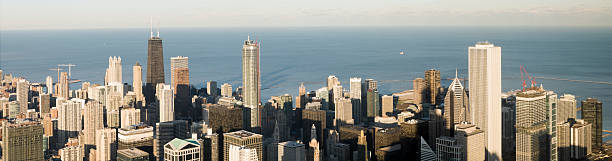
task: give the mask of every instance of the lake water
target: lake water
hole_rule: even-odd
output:
[[[169,59],[173,56],[189,56],[190,80],[196,87],[203,87],[203,81],[216,80],[218,84],[229,83],[236,87],[241,85],[241,46],[249,33],[262,43],[261,55],[262,89],[263,100],[267,100],[270,96],[288,93],[296,96],[300,82],[304,82],[308,90],[315,90],[323,86],[329,74],[339,77],[344,87],[348,88],[348,77],[372,78],[378,80],[381,93],[387,94],[412,88],[412,79],[422,77],[425,70],[433,68],[441,70],[442,79],[453,78],[456,67],[460,77],[467,77],[467,47],[478,41],[487,40],[502,47],[502,77],[503,91],[519,89],[521,85],[519,66],[524,65],[534,76],[578,80],[612,82],[612,28],[532,27],[315,27],[310,28],[187,28],[161,29],[161,36],[164,41],[164,53],[166,69],[166,82],[170,82]],[[48,70],[59,64],[77,64],[72,69],[72,78],[102,84],[109,56],[121,56],[123,63],[123,81],[132,84],[132,65],[139,61],[146,69],[148,29],[135,29],[62,30],[0,31],[0,64],[3,71],[41,83],[48,74],[56,78],[57,72]],[[607,109],[612,103],[612,85],[539,79],[544,88],[555,91],[560,95],[567,93],[576,95],[579,101],[591,97],[598,98],[604,105],[604,129],[612,130],[612,110]],[[443,86],[448,86],[450,80],[442,80]],[[400,50],[404,50],[405,55],[399,55]]]

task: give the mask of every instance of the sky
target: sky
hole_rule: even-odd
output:
[[[247,0],[85,0],[0,0],[0,30],[59,29],[129,28],[141,28],[148,27],[152,16],[159,27],[184,27],[188,28],[207,27],[302,27],[325,26],[607,26],[612,26],[612,0],[448,0]]]

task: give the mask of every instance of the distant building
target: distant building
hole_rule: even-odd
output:
[[[582,113],[581,111],[582,117],[582,119],[586,122],[590,123],[592,127],[591,130],[591,137],[592,151],[595,152],[599,152],[602,148],[602,121],[603,123],[602,116],[602,103],[596,99],[594,98],[588,98],[587,100],[583,100],[581,103]]]
[[[112,56],[110,57],[109,58],[109,65],[107,69],[106,68],[105,85],[107,85],[111,83],[116,83],[123,84],[122,79],[122,70],[121,57],[118,57]]]
[[[39,111],[42,114],[48,114],[50,111],[51,106],[50,105],[51,98],[49,94],[40,94]]]
[[[136,94],[136,101],[139,102],[145,102],[144,97],[142,89],[143,85],[142,84],[142,67],[137,61],[136,63],[133,67],[133,82],[132,84],[134,93]]]
[[[361,99],[361,89],[362,79],[360,78],[356,78],[356,77],[354,78],[350,78],[350,98],[355,99]]]
[[[487,154],[487,160],[502,160],[502,144],[501,137],[502,133],[501,124],[501,70],[501,47],[492,44],[488,42],[480,42],[468,48],[469,92],[469,106],[473,113],[474,124],[484,131],[485,135]]]
[[[221,96],[226,97],[232,97],[232,95],[233,89],[231,84],[225,83],[221,86]]]
[[[223,149],[223,143],[220,143],[219,136],[217,133],[207,133],[202,140],[201,146],[202,160],[203,161],[219,161],[221,160],[220,156],[223,156],[223,151],[219,151]]]
[[[184,139],[186,140],[176,138],[165,144],[164,149],[164,160],[167,161],[201,161],[200,145],[197,141],[189,139]]]
[[[39,120],[25,119],[10,119],[2,122],[2,160],[9,161],[44,160],[43,147],[43,129],[42,125]],[[27,144],[22,143],[27,140]]]
[[[374,89],[368,89],[367,91],[366,102],[367,118],[369,122],[373,121],[376,116],[381,116],[380,99],[380,97],[378,91]]]
[[[586,159],[587,155],[591,154],[592,152],[592,141],[591,136],[592,128],[592,124],[583,120],[576,120],[576,124],[575,122],[571,127],[570,142],[571,159],[579,160],[582,159]]]
[[[184,80],[180,80],[184,78],[184,75],[178,75],[177,73],[178,69],[189,69],[189,65],[188,61],[189,59],[188,57],[178,56],[176,57],[171,57],[171,84],[173,89],[178,89],[177,87],[179,84],[179,82],[184,83],[181,81],[186,81]],[[189,81],[188,83],[189,77],[189,73],[186,74],[186,76],[187,80],[186,85],[189,85]],[[178,92],[174,91],[175,94]]]
[[[439,89],[441,88],[440,81],[440,70],[430,69],[425,71],[425,80],[427,88],[428,98],[428,102],[432,104],[433,105],[435,105],[439,102],[436,102],[437,98],[437,97],[439,94]]]
[[[88,157],[89,150],[93,148],[96,144],[96,140],[97,130],[100,130],[104,128],[104,109],[103,104],[96,100],[89,100],[84,108],[83,121],[84,123],[82,133],[83,131],[83,135],[79,140],[82,145],[84,145],[85,152],[82,156]]]
[[[486,143],[484,139],[484,132],[476,127],[475,125],[471,124],[461,124],[456,126],[456,130],[455,139],[457,140],[457,144],[462,147],[463,153],[462,151],[464,161],[481,160],[485,160],[485,145]]]
[[[571,119],[576,119],[576,109],[577,103],[574,95],[569,94],[565,94],[559,98],[558,103],[557,110],[558,108],[557,121],[559,123],[567,122]]]
[[[306,158],[305,155],[306,154],[305,145],[294,141],[288,141],[286,142],[278,143],[278,161],[305,161]]]
[[[209,126],[213,132],[220,133],[225,133],[235,131],[249,127],[244,117],[245,115],[244,109],[238,107],[210,104],[203,110],[207,111],[207,115]]]
[[[107,161],[114,160],[116,159],[117,145],[117,134],[116,129],[110,128],[105,128],[96,131],[96,160],[99,161]]]
[[[146,152],[136,148],[131,148],[127,149],[117,150],[117,161],[149,161],[149,153]]]
[[[66,72],[61,72],[59,82],[59,84],[56,91],[57,93],[57,97],[62,97],[60,98],[68,99],[69,97],[69,86],[68,73]]]
[[[23,79],[19,79],[21,80],[18,80],[16,89],[17,97],[17,101],[19,104],[19,113],[26,114],[27,114],[29,98],[29,90],[30,84],[27,80]]]
[[[315,125],[313,124],[310,129],[311,137],[309,138],[311,138],[308,143],[308,148],[306,156],[306,160],[309,161],[322,161],[323,157],[322,149],[321,147],[321,143],[316,139],[316,135],[317,131]]]
[[[429,134],[429,138],[426,138],[429,144],[430,142],[433,146],[435,143],[436,139],[444,134],[444,121],[442,111],[441,109],[433,109],[429,110],[429,119],[428,123],[429,131],[428,136]],[[431,149],[435,150],[435,146]]]
[[[415,104],[419,105],[426,102],[425,100],[430,101],[426,99],[428,98],[428,97],[426,92],[427,88],[425,79],[421,78],[417,78],[413,80],[414,101],[414,105]]]
[[[335,113],[336,125],[343,124],[352,124],[354,123],[353,116],[353,110],[352,112],[353,106],[351,100],[352,99],[342,98],[340,99],[338,99],[335,103],[336,107],[335,108]]]
[[[570,161],[571,153],[570,147],[571,143],[571,130],[570,132],[571,123],[569,122],[564,122],[562,123],[558,123],[556,127],[557,133],[557,141],[558,151],[557,149],[558,155],[558,161]]]
[[[217,97],[217,90],[218,92],[217,85],[217,81],[210,81],[206,82],[206,94],[207,92],[209,96]]]
[[[261,161],[263,158],[263,151],[262,139],[263,139],[262,135],[257,134],[243,130],[229,133],[223,133],[223,155],[224,161],[233,161],[252,160]]]

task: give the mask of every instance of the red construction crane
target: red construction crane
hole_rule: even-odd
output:
[[[532,84],[530,84],[531,86],[529,87],[533,87],[536,86],[537,82],[536,83],[535,77],[531,77],[527,71],[524,67],[522,64],[520,67],[521,72],[522,86],[524,92],[527,87],[526,82],[527,81],[523,78],[526,76],[530,82]]]

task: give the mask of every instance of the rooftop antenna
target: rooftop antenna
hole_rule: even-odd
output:
[[[150,36],[152,39],[153,35],[153,28],[152,30],[153,20],[151,15],[150,20]]]
[[[160,37],[159,26],[159,20],[157,23],[157,37],[159,38]]]

